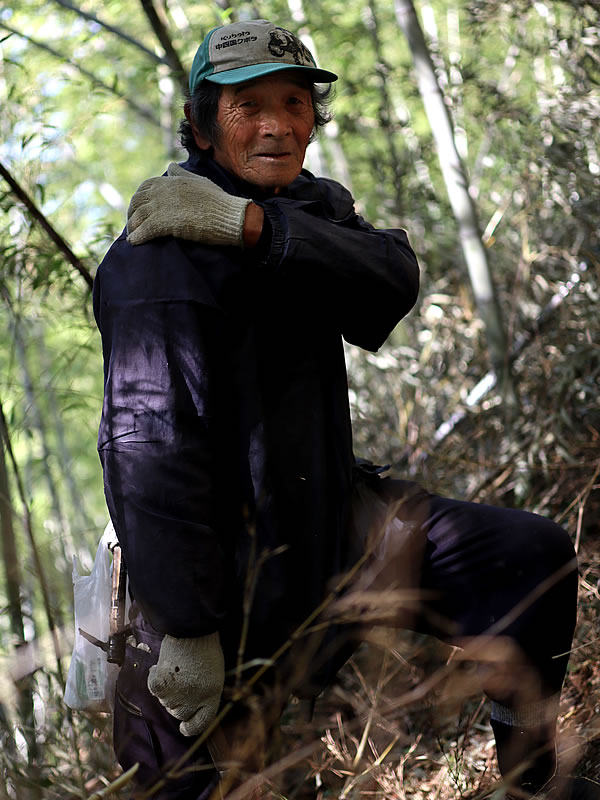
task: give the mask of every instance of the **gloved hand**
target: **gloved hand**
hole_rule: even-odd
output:
[[[133,196],[128,209],[127,238],[130,244],[139,245],[157,237],[170,235],[213,245],[230,245],[242,247],[243,243],[242,236],[246,209],[251,200],[228,194],[207,178],[190,173],[175,163],[171,163],[167,170],[167,176],[149,178],[140,185]]]
[[[184,736],[193,736],[202,733],[216,716],[224,683],[224,661],[218,633],[214,633],[203,637],[193,638],[177,638],[166,635],[162,641],[157,665],[150,667],[147,684],[149,690],[173,717],[181,721],[179,728]]]

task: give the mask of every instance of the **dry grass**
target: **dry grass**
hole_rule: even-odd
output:
[[[292,798],[331,798],[397,800],[471,800],[492,796],[499,783],[488,705],[481,693],[474,667],[453,657],[456,651],[428,637],[407,633],[376,630],[370,643],[363,646],[339,674],[336,684],[319,698],[312,725],[295,725],[293,704],[286,713],[280,747],[288,753],[312,740],[314,752],[273,781],[279,797]],[[600,779],[600,642],[598,638],[598,580],[600,576],[599,542],[586,542],[581,551],[580,616],[568,676],[565,684],[559,722],[561,771]]]
[[[458,657],[458,651],[424,635],[376,627],[330,688],[318,699],[312,723],[302,722],[301,704],[294,700],[284,711],[279,733],[273,738],[263,796],[288,800],[339,798],[349,800],[471,800],[493,796],[499,780],[487,701],[482,696],[473,664]],[[580,571],[579,620],[561,706],[560,735],[562,771],[600,779],[600,642],[598,613],[600,596],[600,540],[595,529],[598,482],[585,479],[566,462],[550,501],[537,491],[547,506],[556,504],[568,512],[563,519],[579,549]],[[33,778],[39,790],[33,794],[18,794],[20,798],[82,798],[104,790],[118,775],[110,747],[110,717],[95,715],[76,715],[75,723],[85,790],[78,789],[64,712],[59,706],[47,712],[43,743],[44,764],[34,773],[5,751],[2,757],[9,772],[22,774],[23,785]],[[497,502],[514,475],[480,489],[478,499]],[[577,459],[590,459],[597,440],[594,435],[578,441]],[[49,703],[53,679],[41,671],[37,676],[41,694]],[[126,787],[100,796],[121,800],[130,797]],[[476,436],[470,440],[472,449],[479,446]],[[238,792],[229,797],[251,797]]]

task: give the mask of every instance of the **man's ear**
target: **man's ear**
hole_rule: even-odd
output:
[[[184,111],[186,118],[190,124],[196,145],[202,150],[209,150],[212,146],[210,142],[200,134],[191,116],[191,103],[187,100],[184,105]]]

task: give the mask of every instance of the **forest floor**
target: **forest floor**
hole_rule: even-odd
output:
[[[378,629],[340,672],[334,685],[319,697],[311,723],[301,722],[297,704],[292,703],[283,715],[269,782],[271,793],[263,796],[288,800],[326,800],[330,798],[356,800],[500,800],[502,795],[489,716],[489,703],[481,693],[475,666],[458,658],[459,651],[429,637],[408,632]],[[600,539],[593,539],[580,543],[580,586],[578,623],[562,699],[559,721],[559,761],[562,774],[580,775],[600,781],[600,643],[599,630]],[[130,796],[126,789],[107,797],[124,800]],[[108,730],[103,737],[107,744]]]
[[[397,800],[473,800],[488,797],[500,798],[494,743],[489,720],[489,703],[481,694],[474,665],[456,659],[457,651],[429,637],[402,632],[378,632],[372,645],[361,649],[339,675],[337,683],[319,699],[312,724],[301,729],[283,725],[287,753],[312,738],[319,741],[312,756],[274,781],[284,798],[339,798]],[[600,781],[600,653],[599,620],[600,540],[582,543],[579,555],[581,572],[578,623],[559,716],[559,765],[562,774],[580,775]],[[381,658],[382,647],[394,655]]]
[[[477,800],[502,798],[489,715],[489,703],[481,692],[475,663],[461,659],[460,651],[423,634],[377,628],[339,673],[335,683],[319,697],[311,723],[301,721],[300,704],[292,702],[283,714],[268,773],[268,797],[284,800],[328,800]],[[557,459],[550,489],[546,480],[538,476],[532,487],[533,508],[562,521],[568,527],[578,551],[580,574],[578,622],[562,698],[559,721],[559,760],[561,773],[584,776],[600,781],[600,540],[596,522],[600,508],[598,471],[576,468],[591,463],[600,471],[597,455],[600,438],[596,422],[571,441],[570,457]],[[487,502],[509,505],[512,473],[496,469],[472,494]],[[442,460],[455,450],[456,441],[448,441],[438,454]],[[108,728],[99,737],[110,759]],[[131,795],[125,790],[105,796],[125,800]],[[104,772],[103,785],[117,775],[112,769]],[[88,783],[91,792],[102,786],[93,780]],[[472,443],[470,453],[463,451],[464,458],[475,458]],[[461,436],[475,440],[467,429]]]
[[[273,781],[285,800],[340,798],[372,800],[473,800],[486,797],[502,798],[489,718],[490,704],[482,694],[475,664],[461,659],[461,652],[433,638],[404,631],[377,629],[339,674],[336,683],[318,699],[312,725],[294,729],[292,706],[288,727],[284,718],[282,753],[289,754],[312,740],[316,744],[311,756]],[[470,486],[465,481],[463,497],[506,506],[513,505],[522,476],[528,473],[524,505],[564,524],[577,549],[580,570],[578,621],[560,707],[559,728],[559,769],[561,773],[600,780],[600,537],[597,521],[600,513],[599,414],[586,408],[571,407],[566,414],[558,399],[543,421],[533,412],[531,419],[539,420],[543,436],[527,423],[515,426],[513,437],[519,457],[506,444],[505,430],[493,409],[453,435],[436,451],[429,477],[450,463],[455,473],[466,464],[475,478]],[[539,452],[554,440],[563,446]],[[528,469],[527,464],[542,464],[546,468]]]
[[[393,800],[469,800],[494,796],[499,784],[492,731],[489,722],[489,703],[480,691],[476,666],[460,659],[460,652],[430,637],[404,632],[377,630],[340,673],[336,684],[319,698],[311,726],[283,724],[283,752],[288,753],[312,740],[316,745],[310,757],[273,781],[287,800],[295,798],[377,798]],[[578,622],[560,708],[559,727],[559,768],[561,773],[588,777],[600,781],[600,638],[599,632],[600,539],[579,542],[580,581]]]

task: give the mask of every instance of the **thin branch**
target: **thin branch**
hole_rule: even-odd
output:
[[[51,224],[27,193],[15,179],[4,165],[0,161],[0,176],[4,178],[11,188],[13,193],[26,207],[31,215],[38,223],[56,245],[59,250],[84,279],[91,290],[93,283],[93,277],[83,263],[73,252],[67,243]]]
[[[448,419],[439,426],[434,433],[429,448],[429,452],[423,451],[414,466],[415,471],[420,467],[434,449],[467,417],[469,409],[474,406],[495,387],[497,380],[493,371],[489,371],[473,388],[469,393],[463,406],[455,410]],[[513,344],[509,353],[509,363],[513,363],[543,330],[558,308],[578,284],[577,280],[568,280],[560,285],[557,291],[551,298],[531,325],[518,336]]]
[[[20,37],[29,42],[36,47],[45,51],[61,61],[79,72],[95,84],[101,87],[109,93],[114,95],[131,107],[138,114],[162,129],[166,130],[151,110],[139,105],[114,87],[102,81],[90,71],[74,62],[58,51],[46,44],[27,35],[3,22],[0,22],[0,27]]]
[[[600,474],[600,462],[599,460],[592,477],[585,486],[578,494],[563,513],[555,520],[559,524],[565,519],[577,503],[582,503],[584,506],[590,493],[595,487],[596,480]],[[582,507],[580,504],[580,510]]]
[[[498,132],[497,122],[505,113],[501,110],[497,110],[489,114],[485,122],[486,127],[475,159],[471,177],[471,189],[476,199],[479,194],[480,185],[485,167],[485,160],[494,138]],[[515,66],[520,50],[519,45],[511,42],[504,59],[501,74],[496,89],[496,94],[503,99],[506,95],[512,80],[516,80]],[[519,39],[523,39],[522,22],[519,28]]]
[[[384,58],[380,35],[380,27],[378,15],[378,10],[375,0],[371,0],[366,7],[370,13],[364,18],[364,24],[372,38],[375,55],[375,63],[374,68],[380,82],[380,93],[381,101],[378,107],[378,114],[381,128],[386,138],[394,181],[395,195],[395,212],[398,216],[402,216],[402,184],[405,172],[396,148],[394,115],[393,106],[388,89],[389,77],[392,71],[389,65]]]
[[[289,637],[253,674],[241,688],[235,690],[231,699],[222,707],[217,715],[199,737],[191,744],[189,748],[171,768],[168,773],[145,791],[143,798],[152,797],[165,786],[170,777],[176,775],[196,751],[205,743],[211,748],[211,737],[238,702],[249,696],[253,688],[273,665],[279,662],[283,655],[307,634],[311,632],[313,624],[319,617],[323,618],[345,588],[349,586],[372,556],[374,549],[377,545],[378,537],[373,537],[373,541],[349,570],[340,577],[338,582],[320,604],[298,626]],[[226,777],[231,781],[235,780],[236,774],[233,769]],[[225,780],[224,794],[230,787]],[[396,512],[403,501],[394,508]],[[242,797],[235,792],[235,797]],[[331,623],[327,619],[326,626]]]
[[[39,579],[42,598],[48,625],[52,638],[57,666],[57,672],[60,684],[64,689],[65,681],[61,661],[61,651],[56,624],[50,601],[50,593],[48,583],[34,534],[30,509],[27,501],[19,468],[14,453],[8,427],[4,413],[2,403],[0,399],[0,436],[3,440],[13,471],[16,487],[23,509],[24,516],[23,518],[25,530],[30,544],[35,570]]]
[[[132,37],[120,29],[105,22],[93,14],[82,9],[66,0],[54,0],[57,4],[74,12],[80,16],[93,22],[99,25],[140,50],[156,62],[162,64],[169,64],[166,58],[159,56],[148,48],[138,40]]]
[[[179,82],[185,94],[188,88],[188,74],[181,61],[178,54],[173,45],[169,32],[157,13],[152,0],[141,0],[142,7],[154,32],[165,52],[166,58],[173,72],[173,77]]]
[[[137,763],[130,769],[121,775],[113,782],[99,791],[92,794],[89,798],[89,800],[101,800],[101,798],[109,798],[113,793],[127,785],[132,779],[135,774],[138,770],[140,765]]]
[[[63,577],[66,581],[70,593],[71,587],[69,560],[66,549],[66,544],[71,552],[75,552],[68,519],[63,509],[63,505],[51,465],[52,459],[51,448],[48,439],[47,427],[38,400],[38,396],[28,362],[27,347],[23,331],[23,319],[15,308],[10,292],[5,286],[0,286],[0,293],[3,297],[10,314],[9,331],[12,335],[16,353],[22,375],[22,381],[28,406],[27,416],[31,418],[32,426],[39,436],[41,447],[41,461],[50,499],[56,522],[60,525],[61,532],[58,538],[66,570],[63,570]]]

